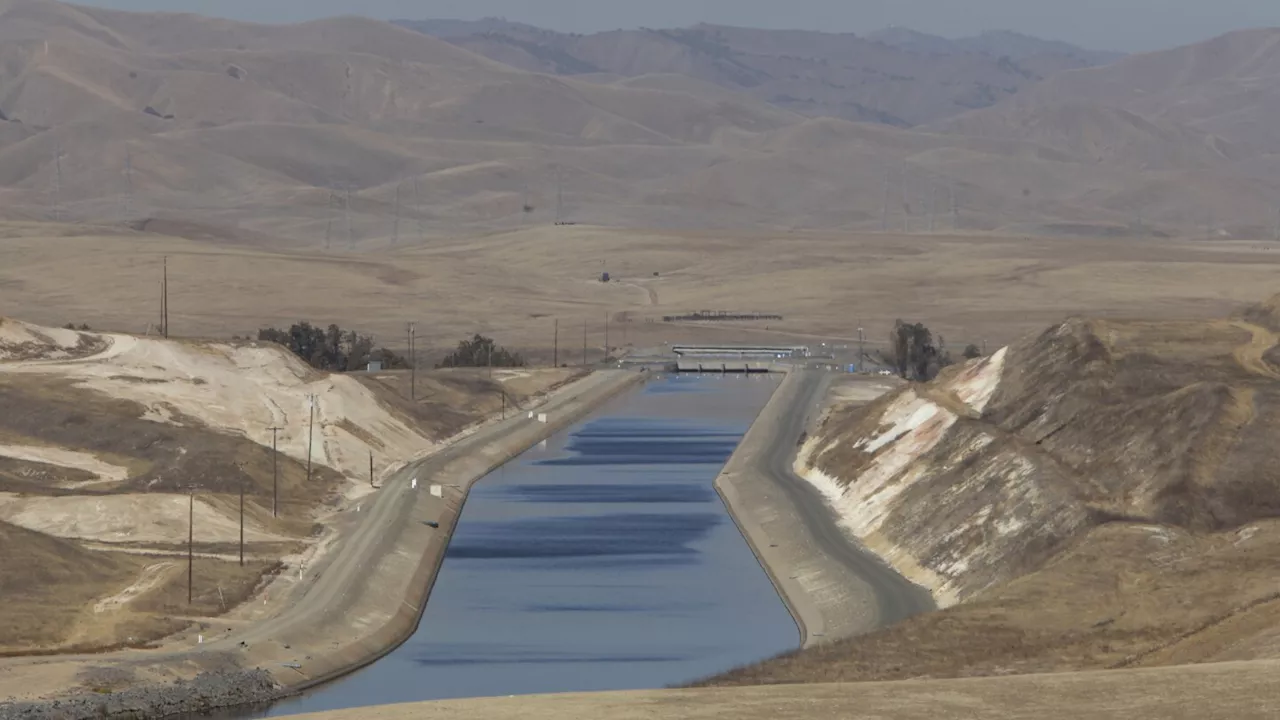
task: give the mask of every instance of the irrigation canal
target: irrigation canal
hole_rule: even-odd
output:
[[[607,405],[584,422],[530,450],[473,486],[418,632],[400,648],[367,669],[267,709],[225,717],[256,718],[393,703],[464,697],[661,687],[702,677],[794,648],[799,643],[796,626],[712,487],[712,482],[778,384],[777,375],[752,376],[662,376]]]

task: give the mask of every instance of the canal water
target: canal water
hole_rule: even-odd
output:
[[[740,377],[662,376],[609,404],[589,419],[523,454],[473,487],[416,635],[390,655],[364,670],[300,697],[243,717],[267,717],[371,705],[464,697],[662,687],[688,681],[796,648],[798,629],[714,490],[712,482],[778,384],[773,376]]]

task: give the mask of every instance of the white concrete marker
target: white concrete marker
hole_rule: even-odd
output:
[[[431,495],[438,498],[443,498],[443,490],[442,485],[432,484],[430,490]]]
[[[198,636],[198,644],[202,644],[203,642],[203,635],[201,634],[199,635]]]
[[[533,411],[529,411],[528,414],[528,419],[533,419],[535,415],[535,413]]]
[[[416,489],[417,487],[417,478],[413,478],[412,481],[411,485],[412,489]]]
[[[538,422],[542,423],[544,424],[548,422],[548,416],[544,413],[540,413],[538,416]]]

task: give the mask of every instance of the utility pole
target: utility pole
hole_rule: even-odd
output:
[[[858,368],[860,372],[865,370],[865,354],[864,347],[865,339],[863,327],[858,327],[857,332],[858,332],[859,352]]]
[[[938,189],[936,185],[931,185],[930,188],[929,215],[929,232],[931,233],[935,232],[935,215],[937,200]]]
[[[420,178],[415,176],[414,181],[415,205],[417,209],[417,225],[421,243],[425,243],[426,239],[425,230],[425,224],[422,215],[421,207],[422,203],[420,184]]]
[[[903,230],[904,234],[910,232],[910,213],[909,194],[908,171],[908,163],[904,159],[902,174],[902,189],[903,211]]]
[[[344,212],[348,241],[348,249],[354,249],[354,238],[352,221],[351,216],[351,188],[349,184],[346,187],[346,191],[344,207]]]
[[[561,170],[557,164],[556,170],[557,198],[555,216],[555,222],[558,226],[562,222],[563,194],[563,186]]]
[[[605,310],[604,328],[605,348],[604,353],[606,361],[607,361],[610,355],[609,332],[609,312]]]
[[[553,367],[559,367],[558,356],[558,317],[554,321],[554,330],[553,353]]]
[[[272,504],[273,514],[273,518],[278,517],[278,461],[277,438],[277,433],[281,428],[274,426],[268,429],[272,430],[273,468],[273,500]]]
[[[169,320],[168,303],[167,280],[167,256],[162,257],[162,291],[161,314],[161,331],[164,338],[169,338]]]
[[[306,480],[309,488],[312,472],[312,462],[314,431],[313,433],[315,412],[316,394],[309,394],[310,413],[308,447],[307,470]]]
[[[324,248],[327,252],[331,247],[335,198],[335,192],[331,187],[327,193],[326,208],[326,231]]]
[[[488,379],[492,379],[492,371],[493,365],[492,366],[494,343],[491,339],[487,346],[487,375]]]
[[[416,368],[415,341],[416,323],[410,322],[408,326],[409,361],[411,373],[411,400],[416,400]]]
[[[371,487],[376,487],[374,479],[374,461],[373,452],[371,449],[369,452],[369,473],[370,483]]]
[[[131,151],[126,145],[125,174],[126,187],[125,200],[123,214],[126,219],[132,214],[132,196],[133,192],[132,173]]]
[[[245,494],[244,471],[242,467],[242,473],[239,484],[239,518],[240,522],[239,531],[239,565],[243,568],[244,562],[244,504]]]
[[[950,198],[950,202],[952,218],[953,230],[959,230],[959,209],[956,198],[954,187],[954,180],[949,180],[948,185]]]
[[[398,182],[396,186],[394,213],[394,223],[391,243],[394,248],[399,242],[400,229],[401,195],[401,183]]]
[[[54,171],[52,181],[52,193],[53,197],[52,208],[53,221],[58,222],[62,221],[61,202],[62,178],[61,161],[62,154],[60,147],[60,142],[55,142],[54,155]]]
[[[193,595],[193,538],[194,502],[194,495],[195,485],[189,487],[189,528],[188,551],[188,605],[192,605]]]
[[[887,165],[885,170],[881,217],[881,232],[888,232],[889,228],[889,206],[891,194],[891,173],[890,169]]]

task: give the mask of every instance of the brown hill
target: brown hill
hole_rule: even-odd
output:
[[[794,112],[909,127],[991,104],[1061,70],[1086,67],[1113,60],[1116,55],[1080,50],[1064,43],[1050,43],[1014,34],[992,34],[956,41],[915,34],[910,41],[891,31],[863,38],[850,34],[754,29],[702,24],[685,29],[615,31],[584,35],[563,34],[518,24],[494,20],[469,23],[430,21],[396,21],[403,26],[441,37],[468,50],[522,69],[562,75],[608,74],[625,77],[679,74],[742,92]]]
[[[952,370],[933,383],[906,387],[866,407],[836,406],[802,454],[802,471],[828,497],[848,530],[934,594],[946,610],[876,634],[788,656],[712,681],[729,684],[1005,674],[1256,658],[1272,653],[1280,619],[1272,569],[1280,554],[1280,474],[1271,435],[1280,415],[1278,298],[1237,316],[1209,322],[1069,320],[985,358]]]
[[[1146,118],[1181,124],[1257,151],[1275,152],[1280,149],[1280,133],[1269,120],[1280,107],[1280,29],[1251,29],[1227,34],[1202,43],[1129,57],[1104,67],[1076,70],[1055,75],[1033,89],[990,110],[977,112],[971,123],[985,123],[987,114],[1019,113],[1065,101],[1099,105],[1128,111]]]
[[[982,52],[920,65],[920,54],[848,36],[713,27],[571,38],[616,72],[565,78],[526,72],[408,29],[354,17],[285,26],[261,26],[176,14],[135,14],[57,4],[51,0],[6,0],[0,12],[0,217],[147,224],[156,219],[198,224],[203,234],[241,242],[364,248],[470,228],[487,231],[558,220],[616,226],[821,228],[1122,234],[1271,235],[1280,165],[1180,122],[1083,104],[1035,108],[1023,114],[966,115],[929,132],[798,114],[770,102],[769,82],[725,87],[720,72],[818,78],[859,68],[830,59],[852,48],[888,62],[888,74],[924,72],[950,90],[916,94],[931,104],[964,86],[965,68],[1001,73]],[[521,26],[494,26],[504,32],[545,35]]]

